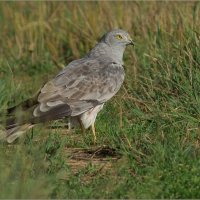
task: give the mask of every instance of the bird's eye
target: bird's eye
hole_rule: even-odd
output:
[[[115,35],[115,37],[117,40],[121,40],[123,37],[122,36],[118,34],[119,35]]]

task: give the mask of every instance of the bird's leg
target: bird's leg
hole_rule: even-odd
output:
[[[78,121],[80,125],[81,131],[84,136],[85,133],[85,129],[83,124],[80,118],[78,118]]]
[[[70,131],[71,131],[71,119],[69,118],[65,118],[66,120],[67,126],[67,130]]]
[[[96,135],[95,126],[93,122],[91,128],[92,126],[93,139],[95,145],[96,143],[96,139],[97,141]]]

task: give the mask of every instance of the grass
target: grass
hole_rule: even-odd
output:
[[[0,143],[0,198],[200,198],[200,97],[200,2],[194,2],[30,2],[0,2],[0,8],[0,95],[0,107],[2,111],[8,107],[16,104],[34,95],[44,83],[52,77],[69,62],[82,56],[89,51],[101,35],[112,28],[119,27],[128,30],[137,44],[134,49],[128,48],[124,58],[125,62],[126,78],[125,82],[119,93],[108,103],[98,117],[96,124],[98,135],[97,146],[92,145],[92,136],[89,131],[84,137],[78,129],[68,133],[62,121],[37,126],[13,145]]]

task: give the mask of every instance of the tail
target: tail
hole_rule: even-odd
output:
[[[17,126],[13,128],[7,129],[1,129],[0,132],[0,140],[5,140],[9,143],[12,143],[13,142],[24,133],[29,129],[33,127],[35,125],[29,124],[25,124],[23,125]]]
[[[33,124],[41,123],[53,120],[60,119],[67,116],[70,116],[72,111],[71,110],[70,106],[67,104],[56,104],[58,105],[48,107],[48,105],[44,103],[45,106],[49,108],[49,110],[43,110],[43,104],[38,103],[37,96],[36,97],[28,100],[14,107],[8,109],[6,113],[5,121],[4,123],[0,121],[0,124],[4,124],[6,128],[1,128],[1,125],[0,128],[0,140],[2,139],[7,140],[8,143],[12,143],[15,140],[21,135],[29,129],[35,125]],[[34,112],[36,112],[36,115],[34,115]]]
[[[0,125],[0,140],[7,140],[8,143],[12,143],[14,141],[26,131],[34,126],[29,120],[32,115],[33,110],[34,110],[38,103],[37,100],[37,98],[33,98],[25,101],[22,103],[16,106],[10,108],[4,113],[6,113],[5,120],[0,121],[0,124],[4,124],[5,126]]]

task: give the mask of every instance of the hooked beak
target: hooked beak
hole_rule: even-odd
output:
[[[134,43],[132,39],[130,40],[129,41],[128,45],[136,46],[135,45],[135,41]]]
[[[127,44],[127,45],[131,45],[134,46],[135,44],[135,43],[130,37]]]

